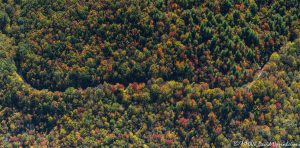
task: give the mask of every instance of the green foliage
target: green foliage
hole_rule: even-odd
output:
[[[278,51],[279,47],[289,39],[293,38],[299,14],[295,13],[295,7],[286,7],[287,3],[280,5],[276,2],[257,5],[254,1],[248,2],[227,0],[219,2],[209,2],[194,0],[169,2],[165,1],[120,1],[116,3],[106,0],[99,4],[92,1],[83,2],[75,1],[68,2],[63,0],[54,2],[48,1],[38,2],[40,1],[22,1],[22,9],[14,5],[9,6],[13,9],[17,9],[21,13],[15,13],[11,23],[16,25],[4,30],[10,30],[11,35],[18,39],[17,61],[20,71],[29,84],[36,88],[62,91],[70,87],[80,88],[93,87],[104,82],[128,84],[134,82],[145,82],[149,79],[161,77],[167,80],[174,80],[179,81],[186,79],[196,82],[207,82],[212,87],[240,86],[252,79],[244,79],[247,70],[258,71],[256,65],[262,66],[269,58],[272,52]],[[239,65],[243,71],[239,72],[233,72],[234,64]],[[281,13],[281,8],[291,13]],[[258,18],[266,18],[263,22]],[[18,30],[22,33],[12,33]],[[267,37],[263,32],[268,32]],[[35,71],[42,71],[40,74]],[[211,6],[215,8],[205,8]],[[230,77],[230,83],[227,82]]]
[[[0,11],[0,30],[3,30],[6,26],[6,25],[10,23],[10,20],[6,12]]]
[[[300,89],[300,39],[298,39],[299,29],[299,9],[297,1],[269,0],[235,0],[213,1],[195,0],[153,1],[131,0],[72,1],[60,0],[1,0],[0,5],[0,86],[0,147],[232,147],[235,141],[289,142],[296,143],[300,141],[299,133]]]

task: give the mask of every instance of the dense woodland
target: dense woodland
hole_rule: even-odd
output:
[[[0,0],[0,147],[27,147],[31,146],[68,147],[80,146],[153,147],[232,147],[235,141],[287,142],[296,143],[300,140],[300,2],[295,0],[119,0]]]

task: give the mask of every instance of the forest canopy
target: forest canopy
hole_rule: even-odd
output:
[[[160,1],[141,1],[137,0],[121,1],[102,0],[97,2],[93,1],[59,1],[55,3],[46,0],[42,2],[38,1],[32,1],[24,2],[17,23],[23,36],[18,43],[17,54],[17,63],[24,78],[34,87],[39,89],[64,90],[69,87],[84,88],[91,86],[95,86],[104,82],[128,84],[134,82],[145,82],[152,78],[162,78],[166,80],[174,80],[181,81],[185,79],[195,82],[207,82],[212,87],[240,86],[251,81],[256,71],[267,62],[271,54],[276,51],[285,43],[294,38],[293,34],[299,26],[294,24],[299,23],[299,12],[294,5],[295,1],[279,1],[271,5],[263,4],[257,5],[255,1],[224,1],[192,2]]]
[[[149,0],[88,0],[84,1],[74,0],[0,0],[0,147],[74,147],[78,146],[153,147],[243,147],[240,141],[274,142],[270,146],[276,147],[276,143],[299,143],[300,98],[300,3],[296,0]]]

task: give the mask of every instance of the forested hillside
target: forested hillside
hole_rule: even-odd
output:
[[[74,0],[0,0],[0,147],[36,146],[60,147],[91,146],[140,147],[221,147],[244,146],[238,142],[245,141],[289,143],[299,143],[300,139],[300,71],[300,3],[296,0],[149,0],[88,0],[84,1]]]

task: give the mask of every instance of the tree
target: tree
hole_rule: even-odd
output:
[[[251,45],[255,45],[256,47],[259,43],[259,39],[258,35],[254,32],[255,31],[250,28],[248,26],[245,30],[244,28],[243,31],[242,35],[245,39],[245,41],[246,45],[250,46]]]
[[[221,2],[221,12],[224,14],[228,13],[230,9],[231,9],[233,5],[231,1],[232,0],[225,0]]]
[[[6,25],[8,25],[10,22],[10,18],[9,18],[7,13],[3,11],[0,11],[0,30],[2,30],[3,31]]]
[[[258,12],[258,7],[256,3],[255,2],[250,5],[250,10],[253,16],[257,14],[256,13]]]

